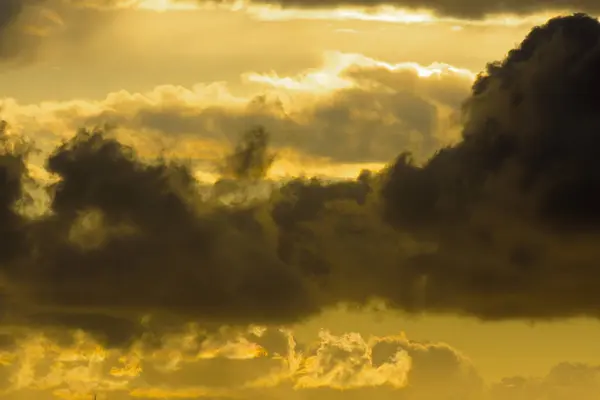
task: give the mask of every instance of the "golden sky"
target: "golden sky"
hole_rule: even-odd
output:
[[[577,10],[598,16],[600,2],[559,0],[546,10],[539,1],[413,0],[271,0],[257,1],[143,0],[0,0],[0,114],[3,149],[0,155],[0,399],[134,399],[207,399],[538,400],[596,399],[600,390],[600,315],[597,265],[600,219],[600,173],[596,173],[600,96],[600,25],[593,17],[548,20]],[[397,156],[409,151],[413,164]]]

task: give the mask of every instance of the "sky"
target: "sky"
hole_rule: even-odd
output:
[[[600,274],[597,263],[600,258],[600,113],[600,3],[594,0],[515,1],[435,0],[0,0],[0,400],[103,399],[378,400],[595,400],[600,392]]]

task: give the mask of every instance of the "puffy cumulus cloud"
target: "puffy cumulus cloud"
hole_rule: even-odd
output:
[[[57,177],[47,188],[51,199],[47,214],[32,218],[20,212],[19,201],[28,175],[24,164],[25,151],[6,150],[6,165],[2,165],[6,198],[5,246],[2,251],[5,300],[15,312],[4,316],[7,323],[79,327],[102,335],[111,343],[120,343],[139,329],[132,321],[141,314],[167,315],[173,318],[199,318],[219,323],[278,322],[293,321],[318,311],[323,305],[338,302],[319,287],[326,271],[306,257],[319,257],[297,246],[300,225],[316,217],[327,201],[352,196],[363,202],[368,190],[367,176],[358,184],[295,181],[280,192],[278,199],[246,202],[237,206],[227,206],[202,191],[186,165],[173,161],[142,162],[133,150],[99,132],[81,131],[78,135],[57,148],[47,160],[46,169]],[[267,164],[264,135],[250,131],[238,148],[226,161],[236,167],[231,184],[251,188],[259,176],[248,172]],[[172,267],[167,275],[164,268],[168,265]]]
[[[408,384],[402,394],[408,399],[452,399],[456,398],[467,399],[480,399],[484,394],[486,389],[484,382],[468,358],[457,350],[444,343],[423,343],[412,341],[402,336],[381,338],[373,348],[373,359],[378,363],[384,360],[389,360],[390,354],[400,348],[406,351],[411,360],[412,367],[408,373]]]
[[[15,342],[1,352],[3,378],[0,398],[14,399],[29,395],[38,398],[89,398],[93,392],[100,398],[236,398],[247,399],[270,398],[360,398],[366,394],[378,398],[424,399],[438,396],[450,391],[464,399],[479,399],[469,393],[483,393],[481,381],[469,360],[447,345],[420,343],[408,340],[404,335],[364,338],[354,332],[336,336],[323,330],[315,342],[298,343],[291,331],[281,328],[252,327],[248,329],[226,328],[206,331],[194,324],[165,334],[149,334],[124,349],[107,349],[81,331],[41,334],[33,331],[15,332]]]
[[[409,13],[402,18],[401,22],[430,22],[435,19],[427,11],[437,16],[468,20],[481,19],[494,14],[527,15],[550,11],[558,12],[569,11],[577,11],[595,14],[600,13],[600,7],[594,0],[584,0],[575,3],[571,0],[556,0],[549,2],[541,2],[534,0],[521,1],[517,0],[502,1],[494,0],[483,2],[472,0],[461,0],[457,1],[449,0],[328,0],[324,1],[316,0],[249,0],[241,3],[274,6],[299,10],[305,9],[350,8],[347,12],[351,13],[354,8],[397,8],[407,10],[419,11],[422,13]],[[184,4],[196,1],[201,4],[211,4],[228,5],[240,3],[231,0],[171,0],[175,4]],[[152,0],[146,2],[151,4]]]
[[[581,14],[554,19],[533,30],[518,47],[510,51],[505,60],[489,64],[486,70],[473,85],[473,93],[464,106],[463,140],[459,144],[441,150],[422,167],[414,166],[404,154],[389,169],[388,180],[382,191],[388,221],[429,243],[435,244],[435,248],[416,257],[402,266],[398,284],[399,302],[416,310],[443,310],[476,315],[484,319],[507,318],[549,318],[578,315],[598,316],[596,281],[596,268],[599,219],[598,198],[600,180],[596,163],[600,122],[594,110],[598,101],[598,69],[600,57],[600,25],[596,19]]]
[[[87,399],[95,392],[104,394],[109,393],[114,394],[120,398],[149,397],[161,391],[161,387],[150,388],[142,382],[138,383],[142,368],[142,360],[145,354],[142,344],[138,342],[125,349],[106,349],[89,336],[80,331],[70,333],[62,331],[51,334],[29,331],[16,334],[15,345],[4,349],[3,354],[5,361],[3,366],[5,379],[0,398],[14,399],[31,397],[42,398]],[[203,388],[197,387],[187,392],[191,393],[200,393]],[[147,358],[152,359],[153,355],[148,353]],[[218,394],[220,390],[215,390],[214,396]]]
[[[410,368],[410,360],[407,353],[398,347],[388,357],[378,364],[374,364],[372,356],[373,347],[378,341],[377,337],[371,340],[365,340],[358,334],[346,334],[339,337],[324,331],[319,334],[321,340],[315,348],[305,348],[303,358],[294,360],[294,353],[290,354],[292,361],[291,365],[297,368],[290,370],[294,388],[314,389],[323,388],[337,389],[341,390],[388,385],[395,388],[403,388],[406,384],[407,374]]]
[[[172,320],[193,318],[217,323],[290,322],[317,312],[323,307],[343,301],[368,301],[377,281],[390,272],[388,261],[380,266],[374,279],[359,284],[362,262],[380,250],[394,255],[396,236],[390,228],[377,223],[359,204],[367,201],[372,176],[364,172],[356,182],[332,182],[293,180],[267,196],[230,205],[221,203],[219,184],[211,191],[202,190],[186,165],[172,160],[142,162],[133,150],[97,131],[83,131],[55,150],[47,160],[46,167],[56,178],[47,188],[50,199],[47,214],[31,217],[15,208],[25,180],[24,153],[6,153],[11,163],[4,166],[7,189],[7,238],[22,247],[6,246],[3,250],[3,292],[12,312],[3,317],[8,324],[78,327],[102,336],[111,346],[124,343],[141,328],[135,319],[145,313]],[[250,131],[226,162],[236,166],[236,174],[230,180],[232,190],[244,193],[262,183],[259,176],[240,170],[240,166],[252,171],[267,164],[264,135]],[[376,245],[361,242],[365,230],[381,239]],[[358,250],[350,261],[344,246],[353,246]],[[338,241],[339,229],[350,230]],[[326,222],[322,230],[320,222],[312,226],[322,216]],[[328,203],[341,205],[328,209]]]
[[[40,301],[60,307],[138,312],[143,309],[152,312],[144,303],[149,301],[169,313],[205,315],[211,319],[260,320],[273,317],[287,320],[299,311],[302,315],[317,306],[309,294],[311,283],[303,280],[295,268],[282,262],[276,255],[272,220],[261,221],[264,210],[251,205],[231,210],[202,199],[195,180],[185,165],[167,161],[146,165],[140,162],[133,151],[114,140],[106,139],[100,132],[83,132],[56,150],[47,161],[47,169],[61,178],[51,186],[52,196],[51,215],[32,226],[31,259],[22,265],[7,268],[6,272],[18,287],[22,284]],[[272,300],[296,293],[288,306]],[[163,274],[163,267],[170,264],[173,274]],[[118,275],[119,283],[110,280]]]
[[[364,338],[354,332],[336,336],[324,331],[320,335],[321,341],[314,349],[310,346],[305,350],[305,354],[316,354],[305,358],[306,365],[298,370],[308,374],[294,380],[294,387],[298,388],[299,383],[305,390],[297,393],[291,398],[363,398],[367,396],[380,399],[390,399],[394,398],[409,399],[451,398],[480,399],[484,392],[483,382],[469,360],[454,349],[444,344],[422,343],[409,340],[403,335]]]
[[[314,163],[354,164],[359,163],[385,163],[394,157],[399,149],[410,149],[423,157],[459,137],[454,114],[465,97],[474,78],[474,73],[442,64],[435,64],[425,67],[412,63],[390,64],[355,54],[328,53],[322,67],[307,71],[295,77],[281,77],[274,74],[247,73],[243,77],[257,88],[256,94],[244,97],[232,94],[222,82],[189,88],[162,85],[149,93],[111,93],[102,101],[77,101],[21,105],[10,99],[3,100],[3,115],[14,129],[35,137],[39,146],[52,148],[58,138],[66,134],[70,135],[79,127],[110,123],[119,127],[122,136],[137,137],[139,142],[147,143],[149,136],[160,139],[164,145],[189,158],[215,160],[238,132],[246,131],[249,126],[263,125],[271,134],[271,145],[281,151],[287,149],[313,159]],[[288,157],[280,157],[273,169],[285,162]],[[161,150],[154,148],[148,151],[156,153]]]
[[[75,398],[77,394],[86,396],[92,389],[101,388],[107,390],[116,390],[124,387],[128,381],[119,378],[117,374],[106,374],[103,365],[109,355],[103,348],[84,334],[79,332],[73,335],[63,335],[60,339],[53,339],[41,334],[31,332],[26,334],[17,334],[14,346],[3,349],[2,353],[5,360],[3,367],[3,374],[6,378],[2,386],[2,398],[19,398],[19,394],[28,394],[34,396],[38,393],[48,392],[49,397]],[[124,357],[117,359],[113,358],[116,368],[123,368],[128,360]]]
[[[12,331],[0,350],[0,399],[14,400],[26,398],[57,399],[88,399],[94,394],[100,399],[162,398],[167,399],[195,398],[270,399],[359,399],[367,396],[377,400],[400,399],[405,400],[450,399],[483,400],[536,399],[592,399],[596,395],[600,381],[599,366],[567,363],[558,364],[544,377],[507,377],[497,382],[485,383],[468,357],[445,343],[428,343],[411,340],[404,335],[363,337],[355,332],[336,335],[323,331],[312,341],[299,341],[290,329],[276,326],[266,327],[257,326],[206,328],[193,323],[163,331],[157,331],[148,326],[143,336],[126,346],[118,348],[107,348],[83,331],[47,330],[43,333],[30,329]]]

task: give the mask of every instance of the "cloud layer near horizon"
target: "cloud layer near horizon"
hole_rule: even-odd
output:
[[[406,400],[449,399],[482,400],[537,399],[545,400],[594,399],[600,384],[600,368],[594,365],[567,363],[558,364],[542,377],[507,377],[497,382],[485,383],[468,357],[445,343],[425,343],[411,340],[403,334],[379,337],[375,336],[364,337],[357,333],[332,334],[325,330],[309,341],[301,341],[288,329],[253,326],[247,329],[223,328],[209,332],[193,324],[159,334],[148,334],[127,347],[109,350],[83,332],[50,331],[44,334],[29,330],[6,335],[0,354],[0,398],[10,400],[33,397],[40,399],[87,399],[93,392],[100,399],[164,398],[199,399],[231,398],[247,400],[284,398],[293,399],[359,399],[367,396],[376,400],[399,399]]]

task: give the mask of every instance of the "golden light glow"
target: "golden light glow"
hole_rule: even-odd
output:
[[[195,2],[175,1],[169,0],[138,0],[138,4],[136,6],[141,9],[152,10],[162,12],[168,11],[189,10],[197,10],[202,8]]]
[[[434,23],[440,21],[431,11],[400,9],[388,6],[366,9],[368,8],[343,8],[321,9],[302,9],[284,8],[276,6],[266,5],[253,5],[246,8],[247,12],[259,19],[264,20],[292,20],[296,19],[315,20],[335,20],[340,21],[353,20],[408,24],[423,23]]]
[[[373,171],[378,171],[385,167],[385,163],[333,163],[326,160],[310,159],[303,158],[288,151],[278,153],[282,156],[274,163],[269,172],[269,178],[277,180],[300,176],[313,177],[324,177],[344,179],[352,179],[357,177],[361,171],[367,169]]]
[[[333,52],[327,52],[324,56],[324,63],[322,67],[308,71],[296,77],[282,77],[273,72],[268,74],[252,73],[244,74],[243,78],[247,81],[271,86],[282,89],[294,91],[301,91],[309,93],[322,93],[351,87],[356,84],[350,79],[342,75],[352,67],[371,68],[381,68],[391,71],[407,70],[415,72],[421,78],[437,77],[450,74],[457,75],[469,80],[474,80],[476,76],[472,71],[437,62],[427,66],[423,66],[417,63],[411,62],[392,64],[370,58],[360,54]]]

